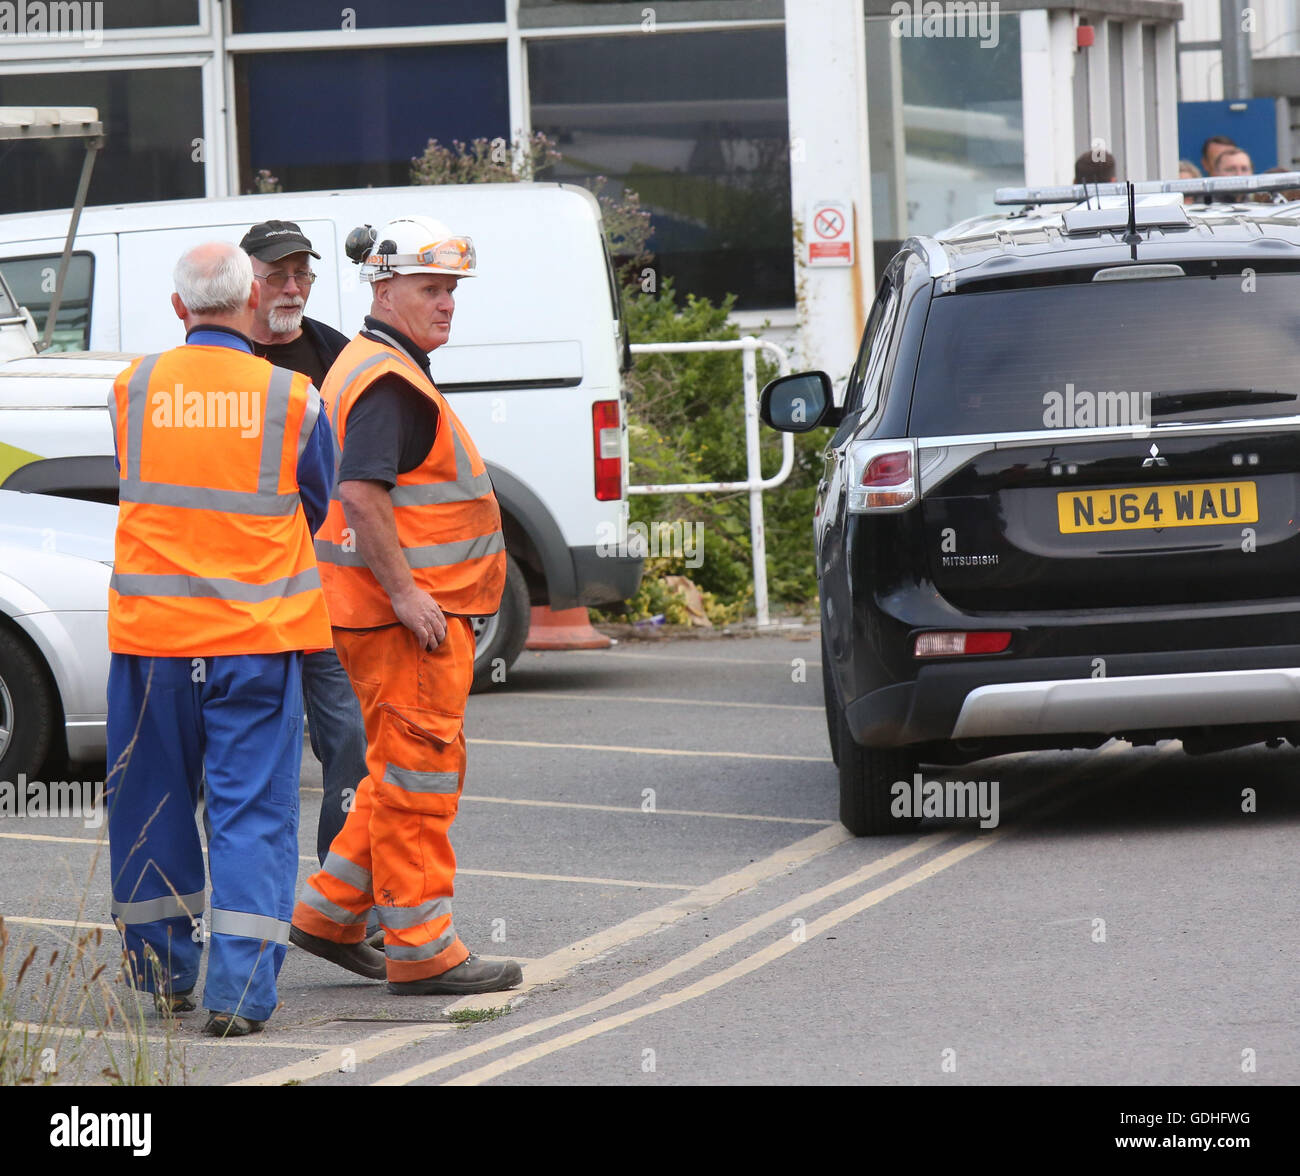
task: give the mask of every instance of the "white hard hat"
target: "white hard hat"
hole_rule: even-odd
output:
[[[467,237],[454,235],[446,225],[429,217],[415,215],[396,218],[386,224],[378,231],[361,268],[361,279],[372,283],[399,274],[415,274],[436,273],[459,277],[476,277],[476,255],[472,241]],[[387,243],[392,245],[391,252],[379,252]]]

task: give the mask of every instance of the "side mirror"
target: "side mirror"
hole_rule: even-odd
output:
[[[760,417],[769,427],[783,432],[802,433],[817,427],[837,425],[841,418],[841,410],[834,404],[831,380],[825,372],[815,371],[783,376],[771,381],[762,391],[760,402]]]

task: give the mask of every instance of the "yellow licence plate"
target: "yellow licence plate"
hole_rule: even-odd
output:
[[[1253,481],[1118,488],[1092,491],[1064,491],[1057,494],[1059,529],[1061,533],[1073,533],[1258,522],[1256,485]]]

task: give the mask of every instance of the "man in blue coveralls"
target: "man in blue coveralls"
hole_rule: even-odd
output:
[[[204,938],[211,937],[204,1001],[210,1015],[204,1031],[219,1037],[258,1032],[278,1004],[275,982],[286,951],[298,864],[298,793],[302,746],[301,651],[330,647],[331,635],[311,538],[326,515],[333,476],[333,436],[309,378],[254,357],[249,337],[260,294],[248,256],[232,244],[213,242],[192,248],[177,263],[172,308],[186,326],[186,345],[135,361],[116,379],[110,405],[120,479],[115,565],[109,591],[108,802],[113,914],[123,936],[131,982],[152,993],[164,1014],[191,1011]],[[194,811],[205,774],[212,897],[204,918],[204,865]]]

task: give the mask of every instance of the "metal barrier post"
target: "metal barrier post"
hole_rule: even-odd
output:
[[[758,343],[751,335],[741,340],[747,345],[742,356],[745,405],[745,421],[751,526],[751,542],[756,622],[760,627],[770,625],[767,587],[765,534],[762,491],[758,486],[762,478],[759,436],[759,410],[755,351]]]
[[[747,465],[745,482],[727,482],[631,485],[628,494],[649,494],[747,491],[749,495],[755,608],[757,625],[771,625],[767,588],[765,531],[762,492],[782,484],[788,477],[793,467],[794,448],[793,437],[788,433],[782,434],[782,464],[777,474],[769,479],[762,478],[759,424],[759,396],[757,384],[756,351],[767,350],[777,361],[780,375],[790,374],[787,352],[774,343],[751,336],[736,340],[630,345],[633,354],[720,351],[742,351],[742,359]]]

